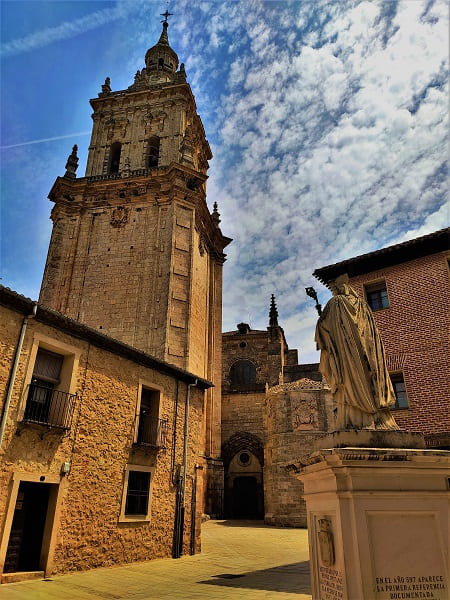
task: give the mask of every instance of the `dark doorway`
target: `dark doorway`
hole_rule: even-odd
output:
[[[233,492],[234,506],[233,517],[239,519],[252,519],[259,518],[258,512],[257,491],[257,481],[255,477],[247,476],[239,476],[234,479]]]
[[[5,562],[4,572],[8,573],[20,571],[35,571],[42,570],[40,560],[44,531],[48,508],[50,489],[50,484],[29,482],[20,482]]]

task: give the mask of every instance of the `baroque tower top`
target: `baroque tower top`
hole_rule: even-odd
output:
[[[224,248],[231,240],[222,234],[217,206],[210,214],[206,201],[206,186],[208,163],[212,155],[183,65],[178,70],[178,56],[169,45],[167,11],[159,40],[145,55],[145,67],[136,74],[134,83],[124,90],[113,91],[108,77],[98,97],[91,100],[93,125],[85,177],[76,177],[77,157],[75,146],[67,162],[65,176],[57,178],[49,196],[55,204],[51,215],[54,224],[40,296],[42,303],[146,352],[214,381],[220,381],[221,295],[222,266],[225,259]]]
[[[178,70],[179,61],[176,53],[169,44],[167,17],[171,14],[166,11],[161,35],[157,43],[146,52],[144,69],[136,71],[133,83],[126,90],[112,91],[110,77],[107,77],[97,98],[90,101],[95,112],[92,116],[94,123],[86,171],[86,177],[130,175],[134,171],[168,166],[172,163],[179,163],[191,168],[205,176],[212,156],[200,118],[197,114],[194,97],[187,81],[183,62]],[[192,185],[201,186],[205,182],[192,176]]]

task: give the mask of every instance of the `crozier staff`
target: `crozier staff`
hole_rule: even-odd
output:
[[[391,381],[386,366],[384,350],[371,309],[348,284],[348,277],[345,273],[330,284],[333,296],[328,302],[317,324],[315,338],[318,348],[321,352],[319,369],[329,385],[337,405],[337,429],[399,429],[389,409],[395,404],[395,397]]]

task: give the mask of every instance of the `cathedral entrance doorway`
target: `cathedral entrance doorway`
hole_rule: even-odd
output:
[[[257,490],[257,481],[255,477],[238,476],[234,479],[233,492],[233,518],[242,519],[253,519],[258,513]]]
[[[261,440],[252,434],[245,432],[234,434],[223,446],[222,451],[225,470],[224,517],[234,519],[264,519],[263,467],[263,446]]]

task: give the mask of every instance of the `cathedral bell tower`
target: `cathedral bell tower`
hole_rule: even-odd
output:
[[[211,424],[220,419],[222,265],[225,259],[224,248],[231,240],[221,233],[217,206],[211,214],[206,205],[206,186],[208,163],[212,155],[183,65],[178,70],[178,56],[169,45],[167,12],[159,42],[146,52],[144,69],[137,71],[132,84],[125,90],[113,91],[108,77],[96,99],[91,99],[93,126],[85,177],[76,178],[78,160],[75,146],[67,162],[65,175],[57,178],[48,197],[55,204],[52,212],[53,230],[40,295],[41,303],[156,357],[213,381],[216,386],[208,413]],[[210,440],[209,449],[212,454],[219,455],[218,441]]]

